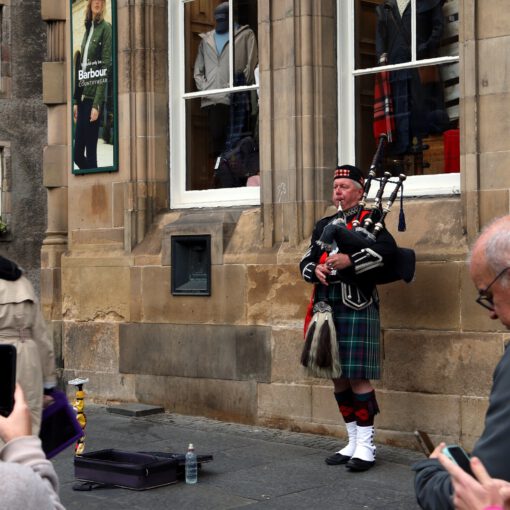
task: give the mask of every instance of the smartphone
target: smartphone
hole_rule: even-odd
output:
[[[418,443],[424,454],[428,457],[432,453],[435,448],[429,436],[426,432],[419,430],[415,430],[414,433]]]
[[[444,454],[463,469],[466,472],[472,476],[474,476],[470,465],[470,457],[460,446],[456,445],[450,445],[443,448],[442,453]]]
[[[16,349],[14,345],[8,344],[0,344],[0,415],[7,416],[11,413],[14,405],[14,395],[16,380]]]

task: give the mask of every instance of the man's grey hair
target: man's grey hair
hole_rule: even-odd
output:
[[[364,186],[359,182],[353,179],[350,180],[354,183],[356,189],[362,189]],[[333,182],[337,179],[341,178],[342,177],[337,177]]]
[[[494,273],[496,275],[503,271],[506,268],[510,266],[510,229],[503,229],[501,228],[496,230],[492,236],[488,240],[486,246],[486,260],[489,267]],[[501,277],[501,284],[506,287],[509,285],[509,279],[507,273]]]
[[[486,236],[485,247],[485,254],[487,266],[496,276],[506,268],[510,267],[510,216],[493,219],[482,231],[479,237]],[[510,285],[510,279],[507,273],[501,277],[501,284],[506,287]],[[471,258],[469,258],[467,263],[471,263]]]

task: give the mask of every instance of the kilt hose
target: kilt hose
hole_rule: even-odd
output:
[[[355,310],[345,305],[342,301],[340,285],[329,285],[327,299],[332,308],[337,337],[342,373],[344,377],[351,379],[379,379],[381,370],[380,355],[380,320],[378,303],[374,302],[362,310]]]

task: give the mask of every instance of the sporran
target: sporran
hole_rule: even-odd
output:
[[[304,347],[301,356],[301,363],[307,370],[310,376],[329,379],[341,377],[341,368],[337,341],[331,306],[325,301],[319,301],[314,304],[313,311],[313,316],[308,327],[305,337]]]

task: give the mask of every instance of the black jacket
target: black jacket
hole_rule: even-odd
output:
[[[489,399],[489,406],[485,419],[485,427],[473,450],[473,455],[480,458],[491,477],[510,481],[510,401],[508,397],[508,390],[510,386],[510,350],[507,346],[503,355],[494,372],[492,389]],[[415,489],[418,502],[424,510],[449,510],[454,508],[451,499],[453,491],[450,476],[436,459],[426,459],[415,464],[412,469],[416,472],[415,479]]]
[[[381,5],[377,6],[376,54],[378,60],[383,53],[387,53],[387,64],[393,64],[411,61],[411,9],[409,4],[404,11],[401,18],[396,0],[385,0]],[[442,10],[442,0],[423,0],[417,3],[417,20],[416,27],[417,49],[417,58],[422,59],[436,57],[444,27],[444,18]]]
[[[387,230],[383,229],[377,237],[376,241],[367,248],[359,249],[351,249],[340,246],[339,251],[348,255],[353,265],[339,272],[336,278],[330,279],[331,283],[341,282],[358,286],[365,296],[370,296],[377,283],[379,275],[385,271],[385,265],[390,263],[396,255],[397,247],[394,239]],[[324,250],[316,243],[320,239],[325,226],[335,219],[336,214],[319,220],[315,225],[308,250],[300,261],[300,271],[304,280],[310,283],[320,283],[315,274],[315,269]]]

